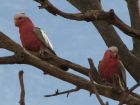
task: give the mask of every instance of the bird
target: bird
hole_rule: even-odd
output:
[[[99,62],[98,69],[100,75],[103,79],[112,84],[114,84],[115,80],[114,82],[114,77],[117,76],[119,76],[120,82],[121,80],[121,84],[125,89],[126,85],[126,74],[125,69],[122,63],[119,58],[118,49],[116,46],[112,46],[108,48],[105,52],[102,60]]]
[[[40,28],[35,26],[31,19],[24,13],[16,13],[15,17],[14,15],[14,20],[15,26],[19,28],[20,39],[23,47],[27,50],[35,52],[39,52],[43,50],[41,49],[47,49],[52,54],[56,55],[55,51],[53,50],[53,46],[49,39],[47,34]],[[59,69],[60,68],[66,71],[68,70],[68,68],[62,65],[59,65]]]

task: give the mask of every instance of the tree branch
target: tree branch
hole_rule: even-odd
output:
[[[20,60],[20,63],[27,64],[37,67],[40,70],[50,75],[67,82],[72,84],[81,89],[84,89],[90,92],[95,93],[93,86],[93,84],[92,84],[87,80],[82,77],[79,76],[68,72],[66,72],[57,67],[53,65],[48,63],[49,62],[44,61],[37,57],[31,54],[25,50],[20,46],[14,42],[10,41],[10,42],[13,46],[12,47],[13,49],[11,50],[18,52],[19,47],[21,49],[20,52],[21,53],[15,53],[17,54],[21,54],[22,57],[23,55],[23,59]],[[118,91],[113,90],[110,86],[104,86],[99,84],[95,84],[97,89],[99,93],[100,94],[104,96],[108,97],[115,100],[119,100],[119,97],[121,93]],[[127,100],[131,101],[132,105],[135,103],[139,103],[140,101],[138,97],[131,95],[130,94],[127,98]],[[17,61],[18,63],[18,59],[17,57]],[[2,36],[1,34],[0,36]],[[2,40],[1,38],[0,40]],[[7,40],[9,40],[8,38]],[[126,102],[127,104],[127,101]]]
[[[136,84],[130,88],[130,89],[123,92],[123,95],[119,103],[119,105],[123,105],[126,100],[128,95],[131,94],[135,94],[131,92],[134,91],[139,85],[140,87],[140,83],[138,83]],[[139,96],[139,98],[140,98],[140,97]]]
[[[64,65],[69,68],[73,69],[73,70],[83,74],[87,76],[89,76],[89,69],[85,67],[79,65],[67,60],[61,58],[57,56],[50,55],[50,53],[46,50],[44,54],[42,55],[39,54],[38,56],[38,53],[31,53],[46,61],[50,63],[51,64],[55,65],[56,66],[60,65]],[[99,75],[95,66],[93,64],[92,78],[93,76],[94,81],[96,81],[98,83],[108,85],[110,84],[108,83],[102,79]],[[91,58],[89,58],[90,60],[91,61]],[[93,62],[89,62],[91,63]]]
[[[25,105],[25,101],[24,103],[25,97],[25,91],[24,87],[23,74],[25,72],[21,71],[19,73],[19,77],[21,89],[20,99],[19,103],[21,104],[19,105]]]
[[[140,32],[140,27],[139,29],[140,25],[140,0],[128,0],[126,1],[128,9],[128,10],[130,17],[131,27]],[[136,54],[134,55],[140,58],[140,40],[133,38],[133,52],[132,50],[133,54]]]
[[[80,65],[76,64],[72,62],[59,57],[60,56],[55,56],[50,54],[50,52],[47,52],[47,49],[43,55],[41,55],[37,53],[31,53],[42,59],[45,61],[50,62],[48,63],[52,64],[56,66],[65,65],[65,66],[74,70],[87,76],[88,76],[88,73],[89,69]]]
[[[50,95],[46,95],[43,97],[49,97],[56,96],[64,94],[67,94],[67,98],[68,97],[70,93],[75,92],[80,90],[77,86],[75,89],[71,89],[66,91],[60,92],[59,92],[58,88],[55,93]]]
[[[17,53],[15,52],[19,52],[24,49],[18,44],[5,35],[4,33],[0,32],[0,42],[3,44],[0,45],[0,49],[1,47],[14,52]]]
[[[33,0],[41,4],[42,5],[38,7],[40,8],[44,8],[50,12],[51,14],[55,15],[59,15],[65,18],[74,20],[83,21],[88,21],[103,20],[107,21],[109,24],[113,24],[114,25],[124,32],[126,34],[129,36],[134,37],[138,39],[140,39],[140,32],[139,32],[136,30],[132,28],[127,25],[115,14],[113,10],[111,10],[108,12],[106,12],[102,10],[89,10],[85,12],[81,13],[74,14],[70,13],[66,13],[62,11],[57,8],[47,0]]]
[[[23,63],[23,58],[19,55],[16,54],[16,55],[4,57],[0,57],[0,64],[19,64]]]

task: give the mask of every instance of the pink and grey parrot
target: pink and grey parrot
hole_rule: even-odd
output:
[[[113,84],[114,81],[113,80],[115,75],[118,75],[123,86],[126,87],[126,75],[124,67],[122,63],[119,59],[118,50],[118,48],[114,46],[111,47],[110,46],[104,54],[104,55],[103,59],[99,62],[99,66],[98,67],[100,76],[107,81],[112,84]]]
[[[19,28],[20,38],[21,41],[24,48],[31,51],[36,52],[38,52],[43,49],[46,49],[52,52],[52,54],[55,54],[56,55],[53,49],[53,47],[47,35],[41,28],[35,27],[35,26],[29,17],[24,14],[26,13],[17,13],[14,18],[15,24],[15,26]],[[60,68],[64,70],[67,70],[68,68],[61,66]]]

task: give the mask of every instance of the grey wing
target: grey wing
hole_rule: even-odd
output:
[[[53,47],[47,35],[41,28],[35,27],[34,28],[34,32],[35,32],[37,36],[47,48],[49,48],[53,50]]]
[[[123,81],[123,82],[126,87],[126,73],[125,68],[121,61],[119,59],[119,63],[118,68],[120,73],[118,73],[122,75],[121,79],[122,77]]]

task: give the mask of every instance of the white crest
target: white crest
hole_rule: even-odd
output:
[[[14,19],[16,19],[20,17],[27,17],[25,13],[24,13],[18,12],[20,13],[16,13],[16,16],[15,14]]]
[[[112,46],[107,49],[113,52],[118,53],[118,48],[116,46]]]

